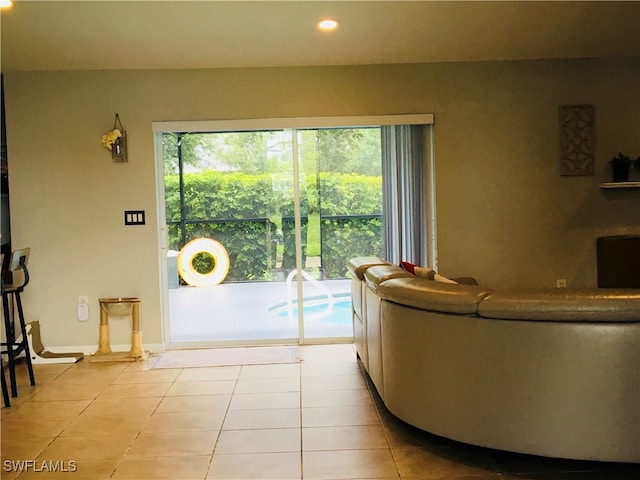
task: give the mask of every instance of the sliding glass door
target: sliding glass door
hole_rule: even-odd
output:
[[[352,256],[379,254],[382,246],[381,215],[382,196],[380,127],[365,128],[295,129],[206,132],[163,132],[162,139],[164,174],[163,183],[168,251],[167,256],[170,343],[256,343],[350,339],[352,335],[351,308],[346,263]],[[211,285],[211,280],[228,263],[228,269],[221,281]],[[202,239],[213,240],[221,249],[213,249]]]

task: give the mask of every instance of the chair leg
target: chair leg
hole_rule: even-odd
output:
[[[30,380],[30,384],[35,387],[35,379],[29,347],[27,336],[26,327],[21,300],[19,292],[15,292],[15,296],[18,309],[18,314],[20,326],[22,337],[22,345],[21,349],[24,349]]]
[[[8,393],[8,389],[5,376],[4,369],[4,365],[0,356],[0,371],[1,369],[0,375],[1,385],[3,398],[5,407],[10,407],[10,401]]]
[[[7,352],[9,370],[11,387],[11,393],[13,397],[17,397],[17,386],[15,370],[15,365],[13,345],[14,345],[15,337],[11,323],[10,312],[8,304],[9,299],[7,294],[3,294],[3,314],[4,318]]]

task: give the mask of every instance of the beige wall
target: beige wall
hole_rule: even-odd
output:
[[[439,270],[447,276],[474,275],[484,284],[496,287],[515,285],[554,286],[557,278],[566,278],[570,287],[596,285],[595,238],[601,235],[640,233],[640,190],[600,191],[597,183],[609,180],[608,161],[618,151],[640,156],[640,58],[459,64],[185,71],[137,71],[26,73],[5,73],[5,84],[13,246],[31,246],[32,283],[25,294],[27,316],[41,321],[46,346],[97,345],[98,319],[97,298],[108,296],[141,296],[144,344],[161,344],[162,334],[154,155],[151,127],[152,121],[207,120],[305,116],[434,113]],[[596,176],[560,177],[559,173],[558,105],[584,103],[596,105]],[[112,127],[115,112],[119,113],[129,137],[129,163],[114,165],[99,138]],[[147,226],[123,227],[124,209],[144,209],[147,213]],[[78,295],[90,296],[92,319],[84,324],[76,320],[75,307]],[[127,328],[113,329],[113,344],[128,344]]]

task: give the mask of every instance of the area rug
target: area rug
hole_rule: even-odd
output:
[[[296,363],[302,361],[300,349],[296,347],[249,347],[245,348],[228,348],[168,351],[159,354],[156,359],[152,359],[149,367],[153,369],[170,368],[183,368],[198,367],[276,364]]]

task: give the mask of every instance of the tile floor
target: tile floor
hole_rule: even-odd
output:
[[[149,369],[146,363],[91,363],[85,360],[73,365],[36,365],[37,387],[29,387],[25,364],[20,366],[20,391],[12,406],[1,410],[2,479],[33,479],[68,478],[76,480],[129,479],[252,479],[405,479],[462,479],[609,480],[640,478],[640,465],[624,465],[556,460],[512,454],[503,454],[438,438],[405,425],[387,412],[361,371],[352,344],[302,346],[303,362],[296,364],[180,369]],[[34,460],[37,468],[21,473],[11,470],[15,460]],[[46,472],[48,468],[68,471]]]

